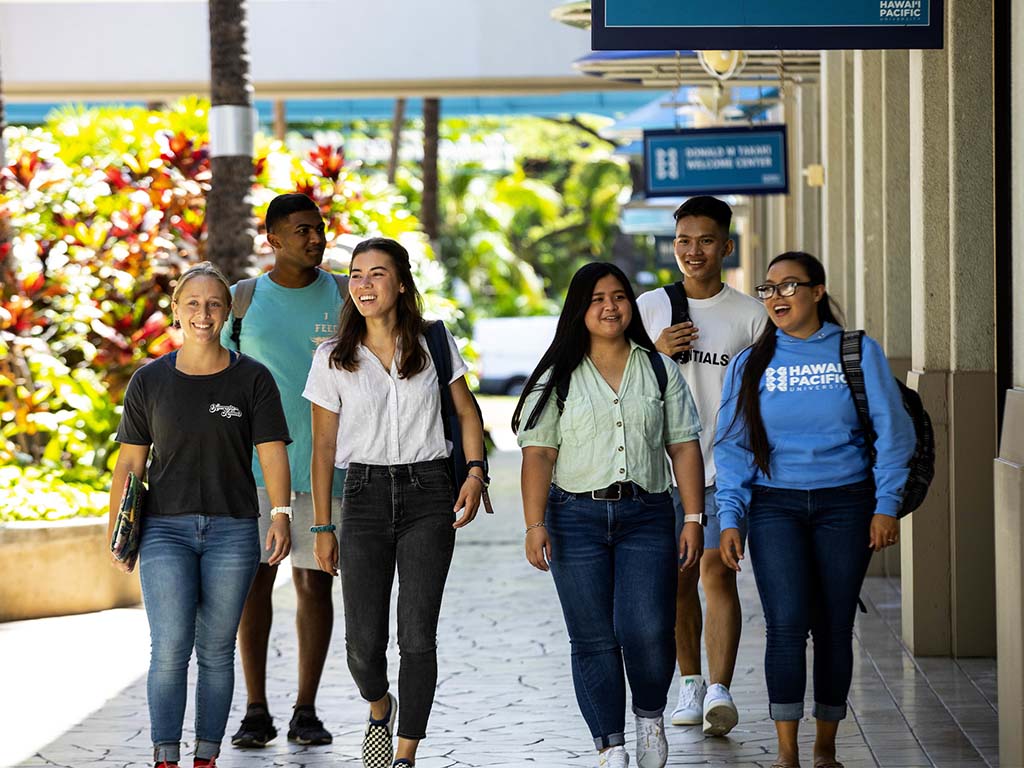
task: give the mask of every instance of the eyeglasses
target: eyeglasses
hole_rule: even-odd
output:
[[[790,297],[794,295],[799,286],[805,286],[810,287],[818,284],[811,281],[802,282],[794,281],[788,281],[778,284],[764,284],[756,286],[755,290],[759,299],[764,300],[771,299],[777,292],[780,297]]]

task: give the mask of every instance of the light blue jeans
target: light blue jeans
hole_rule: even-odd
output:
[[[151,659],[147,684],[147,693],[155,761],[179,761],[183,718],[186,705],[188,664],[194,647],[199,661],[196,694],[196,758],[209,759],[218,756],[233,696],[235,640],[241,613],[260,558],[256,518],[239,519],[223,516],[186,515],[147,517],[144,522],[139,554],[141,582],[151,639]]]

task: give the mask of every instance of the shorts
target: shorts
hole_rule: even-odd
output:
[[[707,517],[707,525],[704,531],[704,550],[716,549],[720,547],[721,528],[717,505],[715,499],[716,486],[712,485],[705,489],[705,513]],[[684,512],[681,503],[678,488],[673,486],[673,498],[674,502],[677,542],[682,532]],[[745,547],[747,536],[747,517],[745,516],[739,519],[739,530],[741,541]]]
[[[296,492],[292,501],[293,517],[291,524],[291,551],[289,556],[292,567],[314,570],[320,570],[313,553],[314,534],[309,530],[314,524],[312,493]],[[261,564],[267,564],[271,553],[264,548],[270,525],[270,510],[272,506],[265,488],[257,488],[259,507],[259,535],[261,558]],[[331,521],[338,527],[333,534],[337,537],[341,522],[341,498],[336,497],[332,499],[331,514]]]

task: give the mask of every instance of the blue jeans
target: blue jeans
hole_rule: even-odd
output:
[[[233,696],[235,639],[243,607],[260,558],[256,518],[239,519],[223,516],[184,515],[147,517],[144,521],[140,546],[140,575],[151,640],[151,661],[146,685],[155,761],[179,761],[183,718],[186,705],[188,664],[194,647],[198,658],[196,697],[196,758],[208,759],[218,756]]]
[[[587,496],[577,496],[552,485],[548,499],[546,522],[552,548],[551,569],[571,642],[573,682],[578,703],[598,749],[624,744],[625,710],[625,675],[629,681],[635,714],[645,717],[661,716],[673,675],[675,659],[674,635],[678,545],[673,536],[674,518],[670,493],[640,494],[617,502],[597,501]]]
[[[806,639],[809,632],[813,639],[814,718],[827,721],[839,721],[846,717],[853,662],[852,633],[858,598],[872,552],[869,546],[869,531],[875,505],[874,485],[870,480],[846,486],[813,490],[793,490],[754,486],[749,516],[750,556],[767,626],[765,669],[772,720],[792,721],[802,719],[806,681]]]

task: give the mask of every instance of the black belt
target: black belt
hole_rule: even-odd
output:
[[[588,496],[594,500],[609,501],[617,501],[634,497],[634,496],[645,491],[633,482],[616,482],[604,488],[577,494],[577,496]]]

